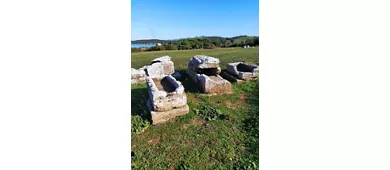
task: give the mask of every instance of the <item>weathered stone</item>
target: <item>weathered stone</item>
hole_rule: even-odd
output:
[[[171,57],[167,56],[164,56],[157,58],[153,60],[152,59],[152,63],[157,62],[164,62],[171,61]]]
[[[153,125],[160,124],[165,122],[178,116],[181,116],[186,114],[189,113],[189,106],[187,105],[184,106],[179,108],[175,108],[167,111],[157,112],[149,109],[151,108],[149,105],[151,105],[150,99],[149,101],[148,99],[148,107],[150,112],[151,112],[152,122]]]
[[[202,55],[197,55],[193,57],[192,57],[187,67],[193,71],[195,71],[199,69],[214,68],[219,68],[219,63],[220,63],[219,59],[213,57]]]
[[[145,71],[146,67],[145,66],[139,69],[137,69],[131,68],[131,84],[139,84],[144,83],[146,82],[146,78],[147,76]]]
[[[212,57],[202,55],[198,55],[193,57],[192,57],[189,63],[188,64],[188,68],[187,73],[193,80],[199,84],[199,89],[200,87],[201,92],[209,94],[231,93],[232,91],[230,82],[222,78],[219,74],[221,72],[221,68],[219,66],[219,59]]]
[[[187,102],[187,98],[184,92],[184,86],[172,76],[169,75],[162,78],[162,79],[147,77],[147,84],[149,96],[148,107],[152,114],[152,118],[153,124],[157,124],[154,122],[160,122],[167,119],[188,113],[188,109],[185,109],[186,106],[188,108]],[[187,110],[187,112],[185,113],[184,112]]]
[[[223,93],[227,94],[232,92],[230,82],[222,78],[221,76],[217,75],[213,76],[209,76],[202,74],[197,78],[199,79],[200,89],[203,92],[207,94],[223,94]]]
[[[167,75],[171,75],[174,71],[174,64],[169,56],[163,56],[152,60],[151,65],[146,65],[139,69],[131,69],[131,84],[138,84],[145,83],[148,76],[152,78],[162,79],[163,77]]]
[[[227,72],[232,75],[235,76],[240,79],[245,80],[257,79],[258,77],[259,69],[258,71],[258,66],[244,63],[242,62],[237,62],[235,63],[231,63],[227,64]]]
[[[146,82],[146,78],[140,78],[136,79],[131,79],[131,83],[132,85],[135,84],[142,84]]]
[[[152,61],[151,65],[146,66],[146,73],[149,77],[154,78],[158,78],[160,79],[167,75],[171,75],[174,71],[174,64],[171,60],[169,56],[162,56],[164,57],[160,57],[153,60]]]

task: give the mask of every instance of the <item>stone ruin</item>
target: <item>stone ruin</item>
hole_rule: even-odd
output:
[[[184,86],[175,77],[179,78],[182,76],[177,72],[174,73],[174,64],[169,56],[164,56],[152,60],[151,64],[138,69],[131,69],[132,80],[132,84],[147,83],[149,98],[147,102],[147,106],[151,114],[152,122],[153,125],[163,123],[173,118],[189,113],[189,108],[186,95],[184,91]],[[224,79],[225,78],[238,82],[253,79],[257,79],[258,75],[258,66],[244,63],[245,62],[228,63],[226,71],[222,72],[223,78],[220,76],[221,70],[219,66],[220,60],[213,57],[201,55],[197,55],[192,57],[188,64],[187,74],[195,81],[202,93],[211,94],[228,94],[233,93],[230,82]]]
[[[151,64],[143,67],[139,69],[131,69],[131,84],[141,84],[146,82],[146,78],[149,77],[158,79],[162,79],[164,76],[173,74],[174,72],[174,64],[171,60],[171,57],[167,56],[163,56],[152,60]]]
[[[146,83],[146,78],[147,76],[145,71],[146,67],[145,65],[144,67],[143,67],[139,69],[137,69],[131,68],[131,84],[139,84]]]
[[[147,66],[146,69],[146,73],[149,77],[154,78],[161,79],[167,75],[172,75],[170,74],[174,73],[174,64],[171,60],[171,57],[167,56],[162,56],[164,57],[155,58],[157,59],[152,60],[151,65]]]
[[[165,75],[162,79],[149,77],[146,78],[149,97],[147,104],[149,111],[151,112],[152,122],[153,125],[162,123],[167,121],[175,117],[187,114],[189,111],[189,107],[187,104],[187,98],[184,92],[184,86],[171,75]]]
[[[237,82],[241,82],[244,81],[257,79],[259,73],[258,66],[244,63],[245,62],[236,62],[234,63],[228,63],[226,72],[222,72],[224,73],[222,74],[226,79]]]
[[[193,57],[192,57],[188,64],[188,68],[187,73],[195,82],[199,84],[200,90],[202,92],[208,94],[227,94],[232,93],[231,85],[230,82],[224,79],[219,75],[221,71],[221,69],[219,66],[220,61],[216,58],[202,55],[197,55]]]

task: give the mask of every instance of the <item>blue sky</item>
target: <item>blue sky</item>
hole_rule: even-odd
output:
[[[131,30],[132,40],[147,39],[173,39],[200,36],[218,36],[229,37],[241,35],[247,35],[258,36],[259,19],[259,0],[131,0]]]

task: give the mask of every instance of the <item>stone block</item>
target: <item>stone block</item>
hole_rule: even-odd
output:
[[[220,63],[219,59],[213,57],[201,55],[197,55],[197,56],[192,57],[188,64],[187,74],[197,83],[199,84],[200,91],[207,94],[216,94],[231,93],[232,91],[230,82],[224,79],[220,76],[219,75],[221,72],[221,68],[219,67],[219,63]]]
[[[166,111],[153,111],[152,109],[150,100],[148,100],[148,108],[151,114],[152,120],[152,124],[154,125],[163,123],[178,116],[182,116],[188,114],[189,112],[189,107],[186,103],[186,105],[182,107],[176,108]]]
[[[146,78],[147,76],[145,71],[146,67],[145,65],[144,67],[143,67],[139,69],[137,69],[131,68],[131,84],[141,84],[146,82]]]
[[[233,63],[228,63],[227,66],[227,72],[232,75],[235,76],[240,79],[244,80],[248,80],[257,79],[258,77],[259,69],[258,71],[258,66],[244,63],[245,62],[237,62]]]
[[[154,78],[158,78],[160,79],[167,75],[172,75],[170,74],[174,73],[174,64],[171,60],[169,56],[165,56],[157,58],[153,60],[152,59],[151,65],[146,66],[146,73],[149,77]]]

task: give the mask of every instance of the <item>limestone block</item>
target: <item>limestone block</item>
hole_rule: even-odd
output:
[[[166,111],[162,111],[156,112],[158,111],[153,111],[152,105],[150,100],[148,100],[148,108],[151,113],[152,120],[152,124],[154,125],[163,123],[178,116],[181,116],[186,114],[189,113],[189,107],[186,103],[186,105],[182,107],[176,108]]]
[[[219,66],[220,61],[219,60],[219,59],[213,57],[201,55],[197,55],[193,57],[192,57],[188,64],[188,69],[192,71],[197,72],[202,69],[207,69],[214,68],[218,70],[216,74],[219,74],[221,70]]]
[[[149,100],[151,101],[151,106],[153,111],[167,111],[176,108],[185,106],[187,103],[187,98],[184,92],[184,86],[172,76],[168,75],[169,76],[166,76],[162,79],[153,79],[150,77],[147,78],[147,84],[149,96]]]
[[[215,76],[209,76],[202,74],[200,76],[199,74],[200,89],[203,93],[210,94],[227,94],[232,92],[231,85],[231,83],[220,76],[219,75]]]
[[[152,61],[151,65],[148,65],[146,68],[146,74],[152,78],[158,78],[160,79],[166,76],[167,75],[171,75],[174,71],[174,64],[169,56],[162,56],[164,57],[160,57],[153,60]]]
[[[237,62],[235,63],[228,63],[227,66],[227,71],[228,73],[237,77],[240,79],[246,80],[255,79],[258,77],[258,66],[244,63],[242,62]]]
[[[146,82],[146,78],[147,76],[145,71],[146,67],[145,66],[138,69],[131,68],[131,84],[139,84],[144,83]]]
[[[213,57],[201,55],[197,55],[193,57],[192,57],[188,64],[187,74],[197,83],[199,83],[199,87],[201,91],[201,92],[209,94],[230,93],[232,92],[231,86],[230,82],[224,79],[220,76],[218,75],[221,73],[221,69],[219,66],[219,59]]]

